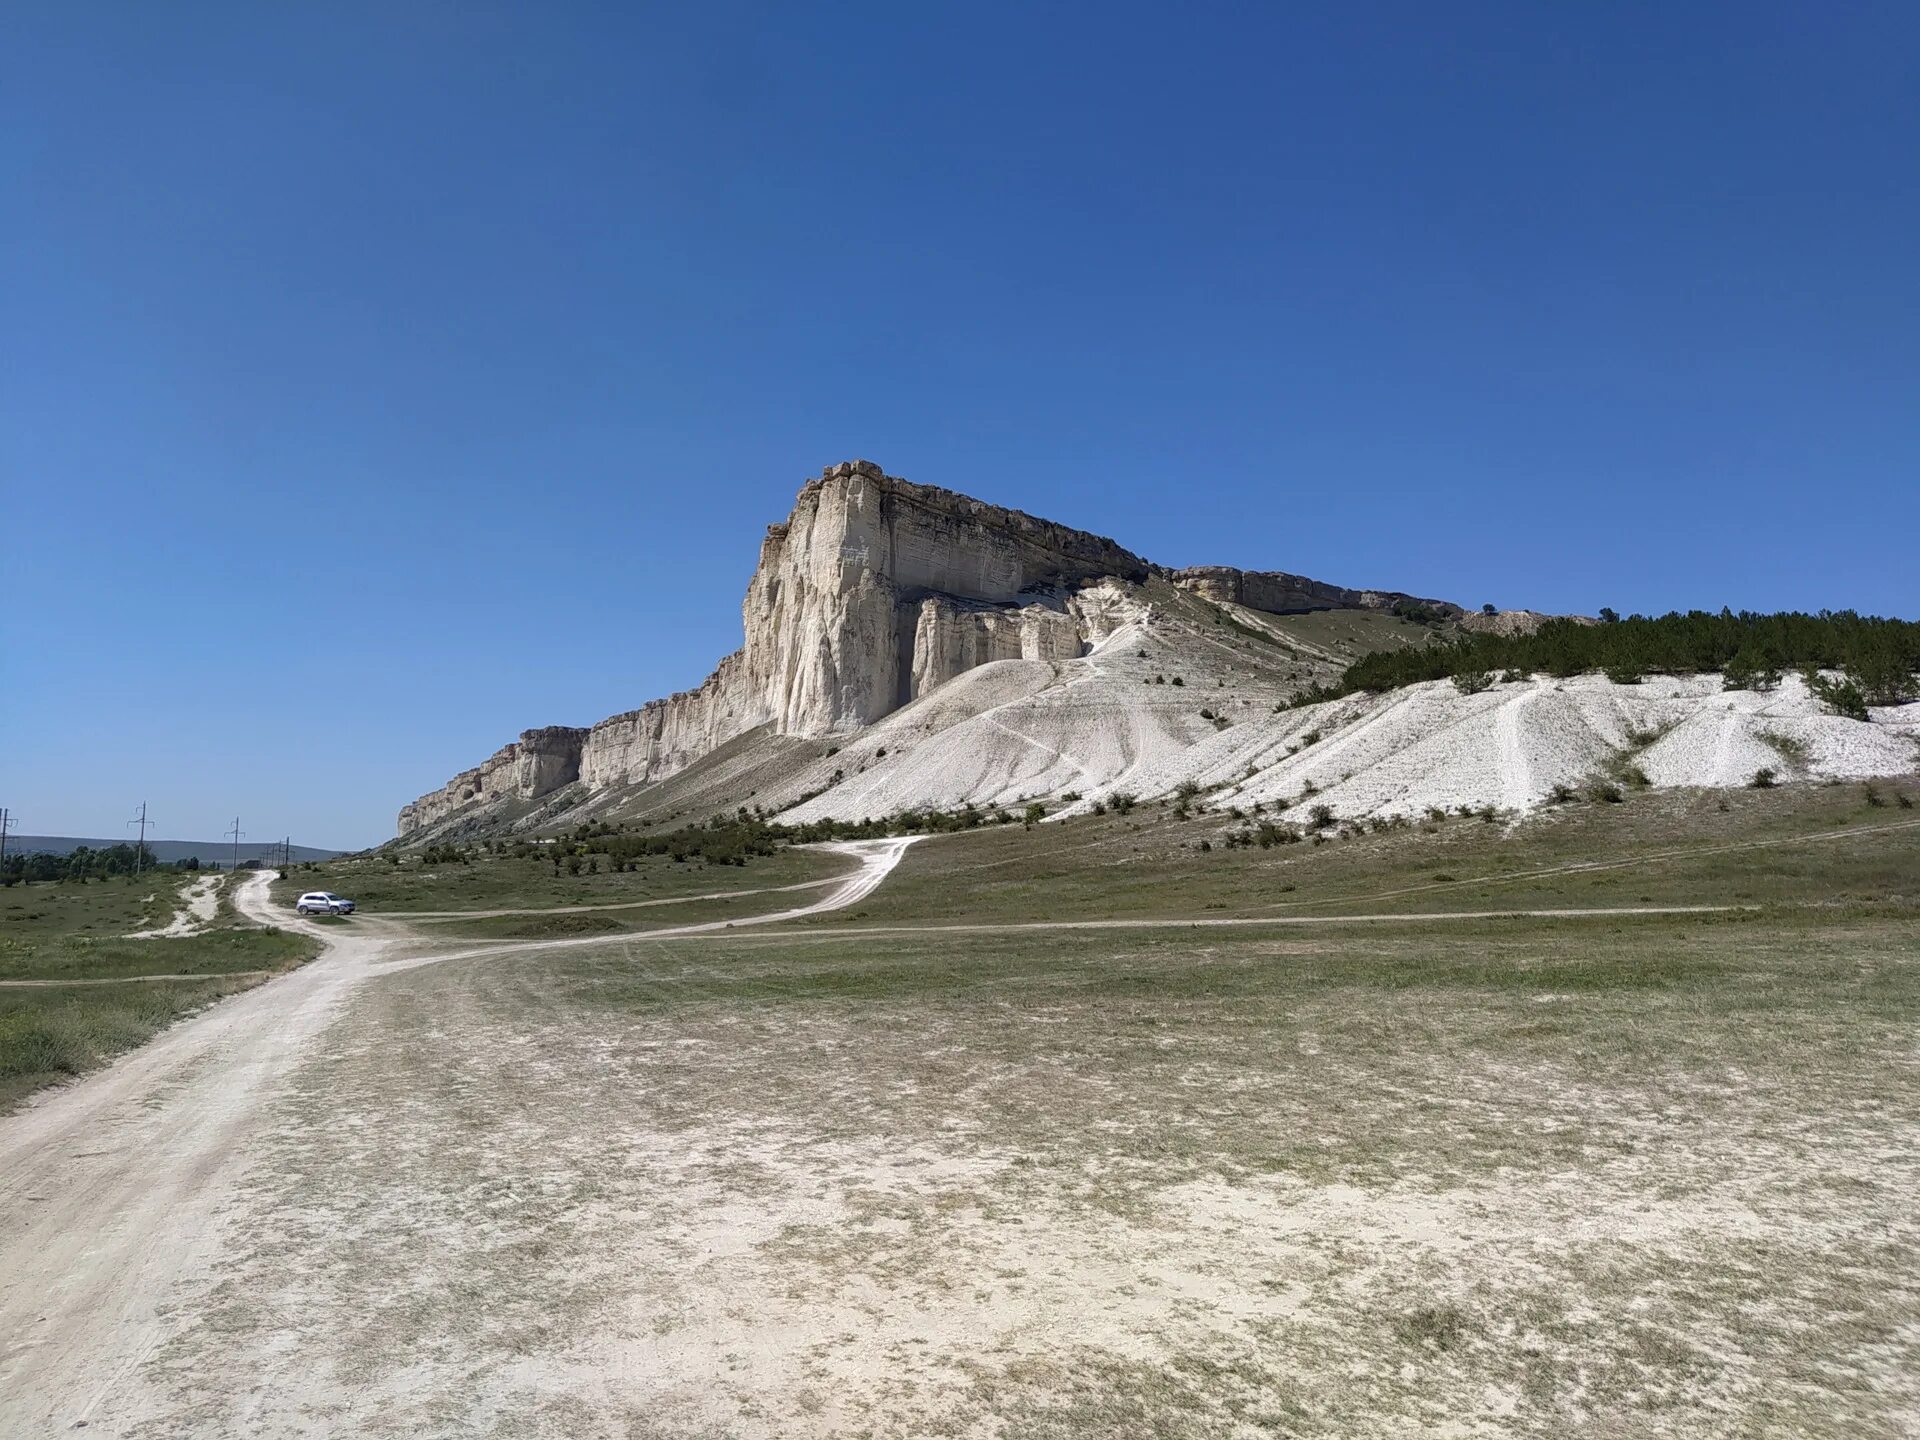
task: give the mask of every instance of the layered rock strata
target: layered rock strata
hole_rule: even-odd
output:
[[[528,730],[476,767],[459,773],[446,785],[401,808],[397,830],[403,836],[417,829],[427,828],[463,808],[507,800],[535,800],[579,778],[584,745],[590,733],[583,728],[557,726]]]
[[[1173,571],[1172,580],[1181,587],[1216,602],[1237,604],[1269,613],[1286,614],[1331,609],[1359,609],[1394,612],[1417,606],[1446,618],[1458,618],[1465,613],[1459,606],[1442,600],[1417,597],[1400,592],[1345,588],[1287,572],[1252,572],[1224,566],[1199,566]]]

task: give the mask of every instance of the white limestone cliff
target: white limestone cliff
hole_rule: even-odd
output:
[[[1113,541],[886,474],[868,461],[833,466],[802,488],[787,522],[769,527],[743,606],[744,646],[725,659],[701,686],[602,721],[585,732],[560,727],[533,733],[400,811],[402,838],[504,796],[530,801],[579,781],[589,790],[662,780],[735,737],[767,724],[783,735],[821,736],[855,732],[956,675],[995,658],[1070,659],[1114,628],[1113,598],[1079,602],[1078,589],[1109,577],[1142,581],[1154,568]],[[580,740],[530,742],[529,737],[562,735]]]

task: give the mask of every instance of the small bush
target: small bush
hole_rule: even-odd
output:
[[[1325,803],[1319,803],[1310,808],[1309,815],[1309,823],[1315,830],[1323,829],[1332,824],[1334,817],[1331,807]]]
[[[1463,695],[1470,695],[1482,692],[1489,688],[1494,681],[1490,673],[1484,670],[1472,670],[1455,673],[1451,678],[1456,689]]]
[[[1756,771],[1749,784],[1750,788],[1761,789],[1767,789],[1774,788],[1777,783],[1777,773],[1772,767],[1763,767]]]
[[[1725,665],[1722,672],[1723,689],[1730,691],[1741,690],[1770,691],[1777,686],[1781,678],[1779,666],[1766,651],[1750,645],[1736,653]]]
[[[1830,714],[1865,722],[1870,719],[1866,698],[1861,689],[1851,679],[1831,680],[1810,669],[1804,677],[1810,692],[1823,703]]]
[[[1788,733],[1769,729],[1757,732],[1757,738],[1772,748],[1786,760],[1803,764],[1809,757],[1809,748],[1805,741]]]
[[[1395,1335],[1405,1344],[1442,1351],[1452,1350],[1464,1338],[1467,1327],[1466,1318],[1456,1306],[1446,1305],[1417,1309],[1398,1319],[1394,1325]]]
[[[1597,780],[1590,783],[1587,790],[1588,798],[1595,803],[1621,803],[1624,799],[1624,794],[1620,786],[1609,780]]]

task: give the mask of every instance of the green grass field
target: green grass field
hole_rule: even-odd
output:
[[[1033,828],[997,827],[913,848],[885,886],[854,911],[814,917],[814,927],[944,920],[1043,921],[1171,916],[1232,916],[1700,904],[1862,904],[1920,913],[1920,808],[1902,809],[1900,795],[1920,803],[1920,781],[1876,782],[1872,805],[1865,785],[1796,786],[1764,791],[1635,793],[1622,805],[1580,804],[1550,810],[1517,827],[1458,816],[1382,832],[1262,849],[1226,849],[1221,836],[1236,823],[1207,812],[1180,822],[1168,806],[1143,805],[1127,816],[1080,817]]]
[[[172,1022],[311,958],[320,948],[307,936],[243,925],[225,904],[211,929],[186,937],[126,939],[126,933],[166,923],[188,877],[165,874],[158,880],[22,885],[0,890],[0,1112],[11,1108],[34,1091],[81,1075],[145,1041]]]
[[[0,888],[0,943],[65,935],[111,936],[164,925],[175,910],[181,892],[195,876],[160,871],[140,877],[119,877],[80,884],[24,883]]]
[[[272,883],[274,902],[290,906],[304,891],[326,889],[350,898],[371,916],[426,911],[466,911],[612,905],[693,896],[705,893],[775,887],[831,877],[851,868],[846,858],[805,850],[787,850],[772,856],[752,857],[745,866],[710,865],[698,859],[678,863],[666,856],[642,857],[631,872],[615,873],[604,855],[587,857],[600,863],[598,873],[557,873],[546,856],[522,859],[474,853],[469,863],[425,865],[417,855],[405,855],[396,865],[380,857],[337,860],[295,869]]]

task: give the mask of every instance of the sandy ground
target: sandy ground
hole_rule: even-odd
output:
[[[217,912],[219,893],[224,877],[221,872],[205,874],[188,886],[182,897],[183,904],[166,926],[130,934],[124,938],[134,939],[183,937],[196,934],[212,922]]]
[[[253,919],[319,934],[327,944],[325,955],[298,971],[241,994],[172,1029],[103,1070],[0,1123],[0,1436],[17,1437],[62,1434],[82,1425],[94,1434],[150,1435],[166,1405],[143,1368],[158,1347],[207,1307],[226,1231],[244,1206],[238,1189],[273,1132],[273,1112],[293,1071],[324,1053],[330,1029],[376,973],[412,966],[429,957],[389,955],[391,940],[345,927],[317,927],[269,904],[271,871],[250,875],[235,894],[236,908]],[[905,850],[904,841],[837,844],[860,867],[814,904],[732,922],[736,926],[771,923],[852,904],[873,891]],[[180,1433],[252,1434],[243,1410],[217,1430]]]

